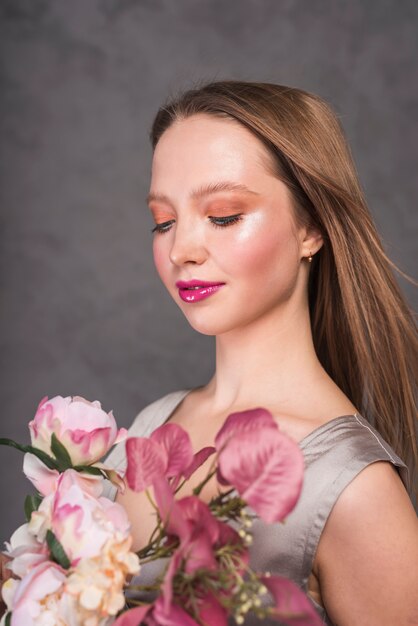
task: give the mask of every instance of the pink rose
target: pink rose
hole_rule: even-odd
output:
[[[48,469],[35,455],[27,452],[24,456],[23,471],[26,476],[33,484],[41,495],[46,496],[56,491],[61,474],[56,470]],[[94,475],[83,472],[77,472],[76,478],[82,490],[99,499],[103,492],[104,482],[102,475]],[[107,470],[101,463],[100,465],[106,473],[117,473],[112,470]]]
[[[12,560],[9,565],[11,572],[22,579],[28,571],[37,565],[49,559],[49,551],[47,545],[38,541],[29,530],[27,523],[17,528],[10,539],[10,542],[6,542],[6,553]]]
[[[108,413],[102,410],[101,405],[99,401],[90,402],[79,396],[65,397],[57,396],[49,400],[46,396],[40,403],[34,418],[29,424],[32,445],[51,455],[51,438],[53,433],[66,448],[74,465],[91,465],[104,456],[114,444],[126,439],[127,430],[123,428],[118,431],[112,411]]]
[[[11,579],[4,584],[3,596],[8,610],[12,612],[11,622],[13,626],[35,626],[41,623],[47,624],[58,623],[55,619],[66,577],[64,571],[54,563],[46,561],[32,568],[26,576],[20,581]]]
[[[46,496],[41,503],[37,511],[33,512],[28,527],[29,532],[36,537],[39,542],[45,541],[47,530],[51,530],[62,545],[72,565],[76,564],[81,558],[88,558],[97,556],[107,541],[117,535],[121,538],[129,537],[130,525],[126,513],[122,506],[103,497],[97,497],[84,489],[85,481],[76,471],[70,469],[62,473],[58,479],[56,491]]]

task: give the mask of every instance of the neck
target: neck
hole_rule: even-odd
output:
[[[283,308],[255,321],[250,325],[216,337],[216,372],[206,389],[211,396],[214,409],[219,409],[255,406],[254,402],[279,406],[284,412],[293,410],[298,397],[306,403],[306,396],[327,376],[316,355],[313,342],[307,302],[302,306],[295,306],[290,300]]]

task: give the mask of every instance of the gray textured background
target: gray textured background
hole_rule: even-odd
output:
[[[112,409],[121,424],[128,424],[141,407],[168,391],[205,382],[211,373],[213,357],[212,340],[192,332],[158,281],[151,259],[151,223],[144,200],[149,183],[150,155],[147,133],[156,108],[175,88],[191,86],[194,80],[230,78],[279,82],[315,91],[332,103],[340,115],[347,132],[370,205],[391,258],[412,275],[417,230],[418,6],[416,0],[55,0],[0,0],[1,240],[1,435],[28,441],[27,424],[43,395],[83,395],[89,399],[100,399],[106,411]],[[1,540],[22,520],[22,501],[29,487],[20,473],[22,458],[15,450],[0,449]],[[409,300],[413,306],[413,289],[403,282]]]

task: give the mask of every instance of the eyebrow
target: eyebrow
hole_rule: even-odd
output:
[[[220,181],[222,182],[212,183],[200,186],[191,192],[190,197],[195,200],[214,193],[225,191],[239,191],[254,195],[260,195],[259,193],[252,190],[242,183],[236,183],[228,181]],[[157,201],[171,203],[168,197],[164,194],[154,192],[150,192],[146,198],[146,202]]]

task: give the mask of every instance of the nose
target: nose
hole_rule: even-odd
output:
[[[201,265],[206,260],[207,256],[207,250],[205,245],[203,236],[198,226],[189,222],[181,223],[179,219],[174,228],[174,236],[169,256],[172,263],[178,266],[188,263]]]

